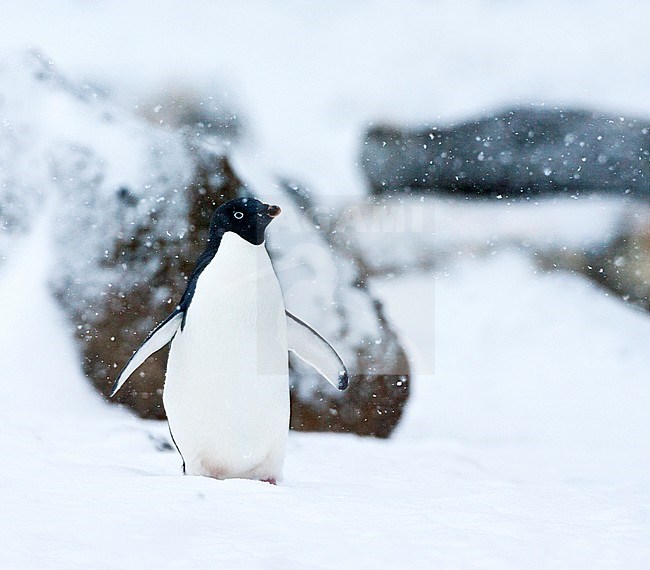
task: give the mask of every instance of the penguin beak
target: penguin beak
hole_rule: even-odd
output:
[[[267,215],[272,218],[274,218],[281,214],[281,209],[279,206],[275,205],[268,205],[267,210]]]

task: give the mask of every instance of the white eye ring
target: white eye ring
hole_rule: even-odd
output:
[[[244,214],[242,212],[238,211],[237,210],[234,214],[235,219],[239,220],[243,218]]]

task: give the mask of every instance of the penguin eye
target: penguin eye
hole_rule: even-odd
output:
[[[235,219],[239,220],[243,218],[244,214],[242,212],[238,211],[237,210],[234,214]]]

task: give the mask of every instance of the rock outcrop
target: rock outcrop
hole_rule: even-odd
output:
[[[369,129],[363,142],[361,165],[373,194],[388,194],[404,191],[424,191],[476,196],[516,197],[547,193],[577,194],[599,192],[650,198],[650,121],[614,116],[608,116],[581,110],[562,110],[530,107],[514,110],[445,128],[432,125],[410,128],[396,128],[385,125],[376,125]]]

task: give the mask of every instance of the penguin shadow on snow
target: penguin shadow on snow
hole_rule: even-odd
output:
[[[265,204],[255,198],[238,198],[219,205],[212,217],[206,249],[198,258],[179,303],[171,314],[151,333],[125,366],[115,382],[112,397],[147,358],[171,342],[163,398],[172,441],[183,459],[183,473],[222,479],[242,478],[275,483],[282,479],[290,417],[288,353],[292,351],[340,391],[348,386],[348,372],[340,357],[328,342],[310,326],[286,310],[280,286],[265,246],[265,228],[282,212],[279,206]],[[161,451],[166,449],[166,442],[154,437],[152,441]]]

